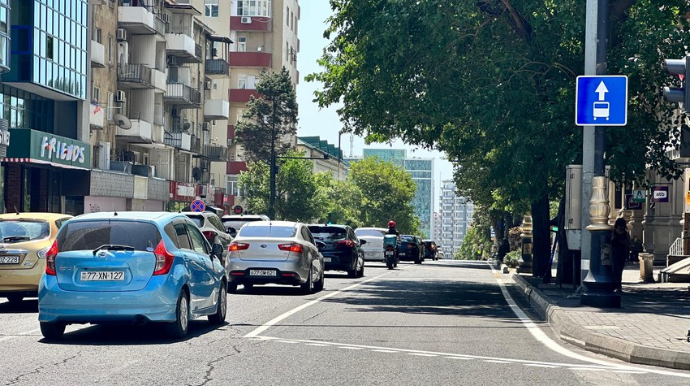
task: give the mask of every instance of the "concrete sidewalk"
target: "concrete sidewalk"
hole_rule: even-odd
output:
[[[638,264],[629,264],[623,275],[622,307],[618,309],[603,309],[581,306],[579,296],[575,295],[572,285],[543,284],[541,278],[535,278],[530,275],[511,273],[512,278],[530,304],[544,320],[548,321],[553,331],[563,340],[588,350],[617,358],[632,363],[690,370],[690,342],[686,339],[690,328],[690,294],[687,283],[641,283]],[[655,276],[661,268],[662,267],[655,267]]]

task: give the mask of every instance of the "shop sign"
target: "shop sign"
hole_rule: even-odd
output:
[[[44,132],[28,129],[9,129],[13,139],[13,146],[8,148],[7,158],[28,159],[26,162],[42,163],[62,165],[85,168],[89,168],[91,164],[90,153],[91,148],[89,144],[84,142]]]

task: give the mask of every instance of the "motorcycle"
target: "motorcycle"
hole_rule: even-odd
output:
[[[399,239],[397,235],[391,234],[386,234],[383,239],[384,261],[388,269],[392,269],[396,267],[399,260],[398,250],[399,244]]]

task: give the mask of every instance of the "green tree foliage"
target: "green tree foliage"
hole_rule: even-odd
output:
[[[278,156],[285,155],[290,149],[290,144],[283,139],[296,135],[297,116],[298,112],[295,91],[288,71],[284,68],[278,73],[270,72],[262,72],[256,88],[261,97],[251,96],[241,120],[237,122],[235,129],[237,143],[243,146],[246,160],[257,162],[257,161],[270,162],[272,140],[275,140],[275,149]],[[275,138],[271,137],[275,128]]]
[[[319,63],[324,71],[307,77],[322,82],[325,88],[315,95],[320,107],[342,102],[339,112],[346,130],[380,142],[397,136],[409,143],[440,149],[457,163],[455,179],[460,191],[491,210],[518,213],[532,211],[535,261],[545,261],[549,255],[549,202],[563,195],[565,165],[582,162],[582,129],[573,125],[575,78],[584,73],[585,0],[483,1],[390,0],[330,0],[333,12],[324,35],[331,41]],[[690,41],[685,15],[690,7],[685,0],[611,0],[608,73],[629,75],[628,126],[607,130],[607,163],[612,166],[611,176],[618,181],[643,180],[648,166],[671,178],[680,172],[665,154],[669,147],[679,146],[680,120],[674,121],[672,104],[661,104],[659,89],[673,81],[661,71],[662,58],[682,58]]]
[[[416,190],[416,186],[409,173],[402,168],[396,167],[393,163],[382,161],[376,157],[367,157],[362,160],[351,163],[348,175],[348,180],[353,182],[362,192],[362,199],[359,208],[359,218],[362,226],[385,227],[390,220],[396,221],[398,232],[409,234],[419,234],[420,219],[415,215],[411,202]]]
[[[312,174],[313,164],[307,159],[292,159],[279,159],[278,165],[279,169],[276,178],[276,219],[296,221],[310,222],[319,217],[326,207],[324,197],[320,195],[318,181]],[[247,171],[240,174],[239,179],[239,186],[248,205],[247,210],[256,213],[267,213],[270,195],[269,182],[269,168],[267,164],[262,162],[249,162]],[[297,157],[301,154],[292,152],[287,155],[293,157]]]
[[[314,176],[320,189],[319,193],[326,204],[324,211],[317,220],[321,223],[346,224],[354,228],[360,227],[361,223],[359,217],[361,204],[363,200],[363,196],[362,192],[355,184],[348,180],[342,181],[337,180],[329,173],[320,173]]]

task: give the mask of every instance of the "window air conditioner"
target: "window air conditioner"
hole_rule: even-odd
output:
[[[126,41],[127,39],[127,32],[126,30],[122,28],[118,28],[116,31],[116,40],[119,41]]]
[[[252,20],[251,17],[241,17],[241,23],[244,24],[251,24]]]
[[[126,100],[126,95],[124,91],[120,90],[119,89],[116,93],[116,96],[115,101],[118,102],[125,102]]]

